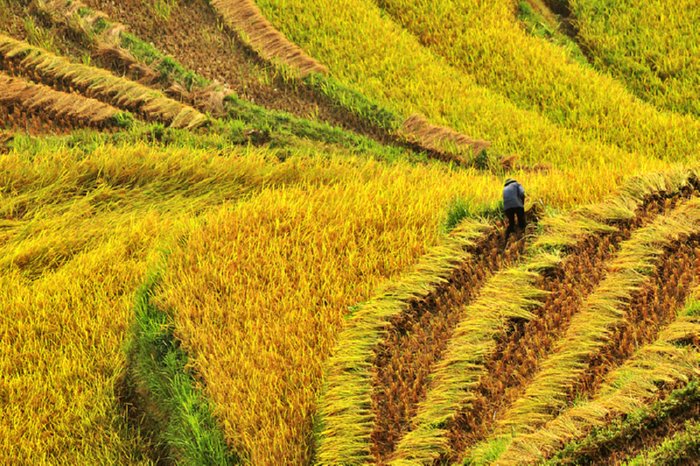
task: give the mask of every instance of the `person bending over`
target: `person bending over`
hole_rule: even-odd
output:
[[[526,226],[526,222],[524,206],[525,198],[525,191],[522,185],[512,178],[506,179],[503,191],[503,202],[505,214],[508,220],[508,226],[505,234],[504,243],[507,243],[509,235],[515,231],[516,227],[516,216],[517,218],[517,226],[520,230],[524,230]]]

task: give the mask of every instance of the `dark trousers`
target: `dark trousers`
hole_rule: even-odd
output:
[[[524,230],[526,226],[526,222],[525,211],[523,207],[518,207],[516,208],[510,208],[505,210],[505,214],[508,220],[508,226],[505,234],[505,238],[506,242],[511,233],[515,231],[516,227],[516,216],[517,218],[517,225],[520,230]]]

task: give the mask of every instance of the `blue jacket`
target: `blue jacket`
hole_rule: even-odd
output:
[[[516,181],[511,181],[506,184],[503,190],[503,198],[504,210],[515,208],[524,208],[525,192],[524,188]]]

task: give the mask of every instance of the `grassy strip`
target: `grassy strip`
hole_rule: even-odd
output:
[[[690,407],[700,405],[700,385],[697,380],[693,380],[685,386],[670,393],[668,397],[650,406],[632,412],[623,420],[616,420],[605,426],[593,429],[584,439],[570,442],[555,454],[547,463],[549,465],[579,463],[590,463],[616,449],[615,445],[628,444],[629,439],[640,436],[642,431],[653,429],[684,414]]]
[[[302,79],[303,83],[321,95],[326,97],[339,108],[343,109],[376,127],[390,134],[400,130],[404,120],[398,113],[381,105],[365,96],[365,95],[346,86],[331,76],[326,76],[318,74],[311,74]]]
[[[687,383],[700,375],[700,353],[695,346],[685,344],[687,340],[700,338],[700,318],[687,308],[679,312],[679,317],[660,333],[656,341],[637,350],[632,358],[608,374],[605,384],[594,399],[567,408],[557,417],[538,430],[512,439],[503,437],[471,458],[477,462],[499,458],[499,464],[511,464],[534,463],[552,455],[568,442],[586,435],[592,428],[606,425],[611,417],[625,415],[635,412],[658,397],[663,387],[671,387],[681,382]]]
[[[681,190],[693,175],[687,171],[680,171],[635,178],[627,183],[619,195],[599,205],[587,207],[567,217],[553,217],[543,221],[545,232],[531,245],[526,253],[528,257],[521,266],[494,276],[484,289],[480,298],[468,308],[465,319],[460,323],[446,351],[446,356],[434,372],[432,385],[424,402],[419,406],[417,414],[412,423],[414,428],[398,444],[393,464],[429,464],[441,456],[450,453],[447,436],[455,417],[461,408],[473,402],[476,397],[474,390],[486,372],[486,363],[497,347],[497,337],[503,334],[509,319],[529,319],[533,315],[528,311],[538,304],[542,293],[537,286],[541,271],[554,267],[559,263],[563,251],[580,243],[584,238],[613,228],[601,222],[633,218],[636,210],[646,198],[660,192]]]
[[[36,76],[44,82],[77,89],[84,95],[102,100],[111,104],[165,123],[177,128],[194,128],[207,123],[208,118],[195,109],[168,98],[159,92],[126,79],[117,77],[104,70],[89,66],[73,63],[64,58],[4,35],[0,33],[0,58],[4,67],[20,70],[22,73]]]
[[[676,434],[666,440],[660,445],[654,448],[644,452],[626,463],[627,466],[639,466],[659,464],[688,464],[692,461],[696,461],[700,456],[700,422],[696,421],[687,421],[682,432]]]
[[[120,45],[131,53],[135,59],[143,63],[148,66],[152,66],[161,75],[161,79],[166,82],[176,82],[182,85],[189,91],[195,88],[205,88],[211,84],[209,81],[195,72],[187,69],[173,58],[164,54],[132,33],[125,31],[121,31],[119,35],[120,39]]]
[[[386,154],[383,158],[394,159],[407,156],[415,160],[427,160],[427,153],[398,145],[384,145],[368,137],[353,133],[326,123],[303,119],[284,112],[269,110],[238,98],[234,95],[230,95],[225,98],[227,113],[230,118],[246,121],[257,133],[250,133],[264,139],[275,139],[282,140],[286,137],[294,136],[330,144],[335,144],[361,152],[370,152]]]
[[[152,436],[156,450],[162,452],[168,460],[176,464],[198,465],[207,464],[227,465],[241,463],[241,457],[227,448],[223,434],[212,415],[210,406],[187,366],[188,358],[173,333],[174,327],[171,316],[157,308],[151,301],[159,281],[157,273],[146,282],[137,293],[133,337],[129,350],[128,376],[133,384],[133,391],[138,394],[137,406],[141,406],[147,422],[145,428]]]
[[[143,124],[137,121],[129,130],[110,133],[104,133],[88,129],[80,129],[63,136],[34,137],[23,134],[16,134],[5,142],[6,146],[22,152],[37,153],[48,148],[65,148],[76,149],[88,153],[96,150],[105,144],[128,145],[145,142],[162,147],[183,147],[195,149],[206,149],[219,152],[230,150],[231,146],[263,146],[269,148],[270,152],[282,160],[299,150],[306,152],[318,152],[318,144],[301,139],[305,133],[300,128],[291,126],[280,126],[277,131],[273,131],[257,122],[250,123],[238,119],[225,121],[213,120],[207,132],[197,133],[182,129],[166,127],[159,123]],[[340,134],[337,141],[322,141],[327,144],[326,149],[332,148],[331,144],[337,144],[337,149],[333,149],[336,153],[372,158],[378,161],[389,163],[404,161],[421,165],[429,160],[423,155],[396,146],[384,146],[370,139],[337,130]],[[467,203],[468,210],[467,216],[476,217],[482,214]],[[312,133],[309,138],[312,142],[319,133]],[[350,143],[356,137],[357,144]],[[332,128],[332,135],[337,128]]]
[[[421,260],[414,270],[388,286],[378,297],[360,305],[352,315],[344,331],[340,334],[335,352],[327,364],[325,384],[318,405],[318,413],[315,420],[316,458],[319,464],[361,464],[372,460],[370,441],[374,419],[371,401],[371,384],[374,349],[382,341],[393,318],[403,313],[414,304],[428,298],[440,284],[446,284],[448,279],[459,263],[467,260],[469,256],[466,250],[486,228],[484,224],[468,222],[455,229],[445,243],[435,248]]]

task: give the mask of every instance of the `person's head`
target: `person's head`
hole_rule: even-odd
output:
[[[516,183],[516,180],[511,178],[507,178],[505,181],[504,186],[506,186],[513,183]]]

